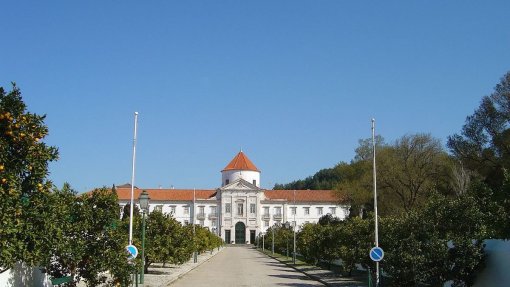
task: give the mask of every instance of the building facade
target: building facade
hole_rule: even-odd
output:
[[[222,183],[220,188],[207,190],[179,189],[144,189],[135,188],[134,193],[135,203],[143,189],[149,192],[150,202],[149,211],[159,210],[170,215],[183,224],[198,224],[208,228],[222,238],[225,242],[236,244],[254,243],[257,235],[265,233],[268,228],[274,225],[288,223],[298,229],[305,223],[316,223],[322,215],[330,214],[341,219],[347,218],[349,207],[335,196],[332,190],[268,190],[260,188],[260,171],[241,150],[234,158],[222,171]],[[121,210],[130,202],[131,186],[122,186],[117,188]]]

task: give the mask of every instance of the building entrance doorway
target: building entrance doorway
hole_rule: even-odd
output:
[[[225,230],[225,243],[227,244],[231,244],[231,231],[229,230]]]
[[[255,244],[255,239],[256,237],[255,234],[256,236],[255,232],[257,231],[253,230],[250,230],[250,244]]]
[[[246,242],[246,228],[244,223],[240,222],[237,222],[235,226],[235,244],[245,244]]]

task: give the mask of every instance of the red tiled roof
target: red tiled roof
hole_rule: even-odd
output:
[[[242,170],[259,171],[257,168],[248,158],[241,150],[234,158],[222,171],[231,170]]]
[[[137,200],[142,191],[142,190],[146,190],[149,194],[150,200],[157,200],[161,201],[165,200],[186,201],[193,201],[193,189],[138,189],[134,189],[134,200]],[[195,192],[195,197],[197,200],[202,199],[208,199],[216,195],[216,190],[207,190],[197,189]],[[117,188],[117,192],[119,200],[131,200],[131,188]]]
[[[265,190],[264,193],[267,199],[271,200],[282,199],[292,202],[295,200],[297,202],[338,202],[344,200],[339,198],[335,195],[333,190],[295,190],[295,198],[294,195],[294,190]]]
[[[149,194],[150,199],[156,201],[193,201],[193,189],[134,189],[134,200],[137,201],[142,190],[146,190]],[[332,190],[295,190],[295,198],[296,202],[336,202],[343,201],[345,200],[337,197]],[[294,190],[264,190],[265,197],[269,200],[287,200],[289,203],[294,201]],[[216,194],[216,190],[208,190],[201,189],[195,191],[195,196],[196,200],[212,199]],[[119,200],[130,200],[131,190],[130,188],[117,188],[117,192]]]

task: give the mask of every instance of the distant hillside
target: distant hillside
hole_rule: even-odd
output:
[[[343,179],[341,169],[349,164],[342,162],[332,168],[323,169],[319,171],[312,176],[307,177],[306,179],[293,181],[293,182],[285,184],[276,184],[272,189],[279,190],[304,190],[308,189],[313,190],[327,190],[332,189]]]

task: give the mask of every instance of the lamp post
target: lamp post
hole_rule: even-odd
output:
[[[140,276],[140,283],[142,284],[144,283],[145,259],[144,253],[145,243],[145,214],[148,213],[149,209],[149,202],[150,198],[148,193],[146,192],[148,191],[143,190],[139,197],[139,204],[142,211],[142,245],[141,254],[142,264],[142,268]]]
[[[262,233],[262,251],[265,252],[264,239],[264,233]]]

